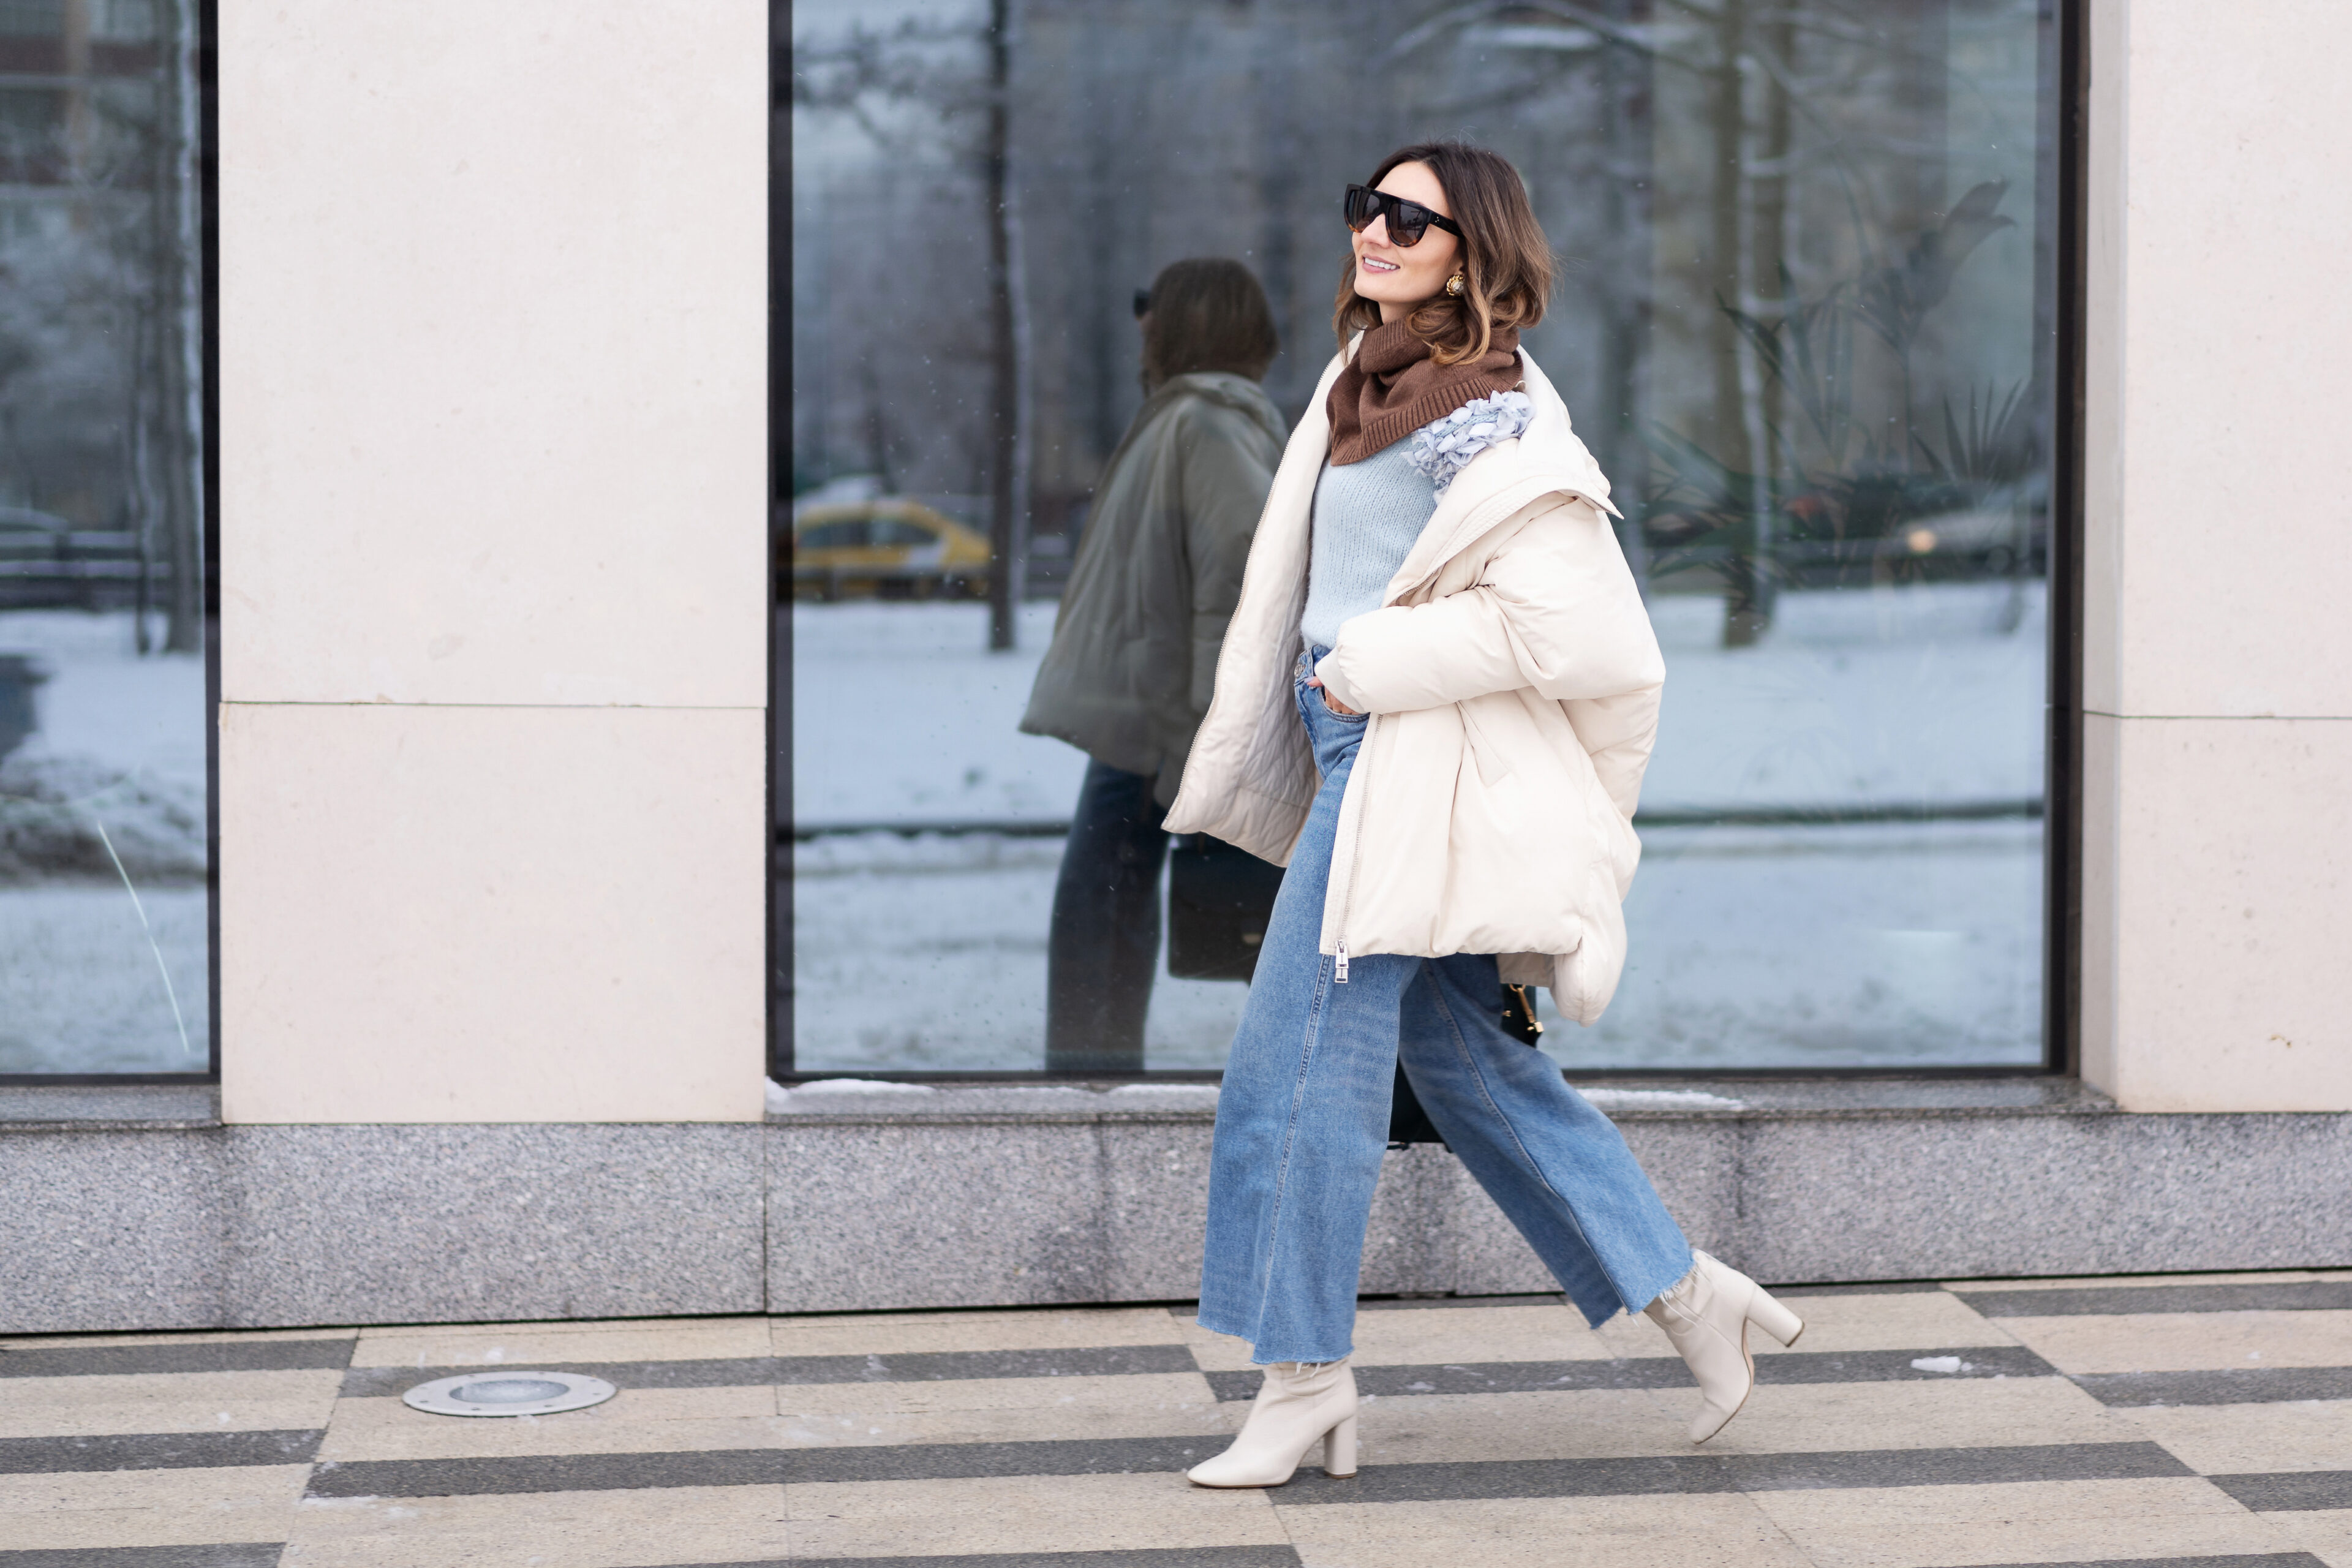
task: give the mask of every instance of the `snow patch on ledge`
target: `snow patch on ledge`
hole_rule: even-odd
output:
[[[931,1085],[859,1079],[832,1079],[811,1081],[790,1089],[771,1079],[765,1082],[765,1109],[772,1113],[790,1110],[794,1095],[847,1093],[908,1093],[927,1095],[938,1092]]]
[[[1745,1101],[1704,1091],[1675,1089],[1617,1089],[1598,1086],[1579,1089],[1585,1099],[1604,1112],[1614,1110],[1738,1110],[1746,1109]]]

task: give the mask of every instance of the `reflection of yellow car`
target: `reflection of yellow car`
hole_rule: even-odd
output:
[[[789,563],[784,561],[784,541],[779,540],[778,576],[789,563],[793,596],[832,600],[846,596],[901,597],[986,596],[991,551],[986,537],[916,501],[881,499],[810,506],[793,519]]]

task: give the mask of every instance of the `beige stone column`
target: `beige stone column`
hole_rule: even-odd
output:
[[[2352,112],[2341,67],[2352,42],[2352,11],[2323,0],[2285,0],[2219,11],[2200,0],[2093,0],[2089,204],[2083,1065],[2084,1076],[2135,1110],[2341,1110],[2352,1109],[2352,293],[2343,262],[2352,234],[2352,186],[2342,172]]]
[[[219,3],[222,720],[220,879],[224,1111],[231,1121],[751,1121],[761,1113],[764,1000],[768,6],[745,0],[682,8],[595,0],[352,5],[331,0]]]

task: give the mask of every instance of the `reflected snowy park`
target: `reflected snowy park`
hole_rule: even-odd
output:
[[[1644,861],[1628,908],[1633,959],[1613,1006],[1596,1028],[1552,1027],[1545,1046],[1565,1063],[1588,1068],[2032,1065],[2041,1060],[2043,601],[2039,584],[1993,583],[1786,594],[1771,631],[1751,647],[1722,648],[1718,599],[1674,595],[1653,605],[1669,669],[1664,717],[1643,804]],[[1041,1062],[1046,929],[1061,839],[1034,832],[1066,819],[1086,760],[1068,747],[1013,731],[1052,626],[1052,605],[1026,607],[1018,653],[982,654],[984,610],[969,605],[796,605],[792,613],[794,825],[817,833],[794,847],[795,1059],[801,1069],[1033,1069]],[[1154,993],[1146,1047],[1153,1068],[1221,1066],[1244,994],[1240,984],[1172,981],[1162,975]],[[1925,819],[1772,823],[1773,814],[1826,809]],[[1691,821],[1730,811],[1741,826]]]
[[[0,758],[0,1073],[204,1072],[210,1062],[205,665],[199,655],[139,654],[132,614],[43,610],[0,613],[0,654],[19,656],[41,674],[33,686],[35,727]]]

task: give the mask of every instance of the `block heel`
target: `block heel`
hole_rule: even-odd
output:
[[[1357,1450],[1357,1416],[1350,1415],[1332,1427],[1325,1436],[1324,1472],[1330,1479],[1349,1479],[1355,1476],[1358,1468]]]
[[[1799,1316],[1768,1294],[1759,1287],[1756,1287],[1746,1309],[1746,1320],[1785,1347],[1793,1346],[1806,1326]]]

